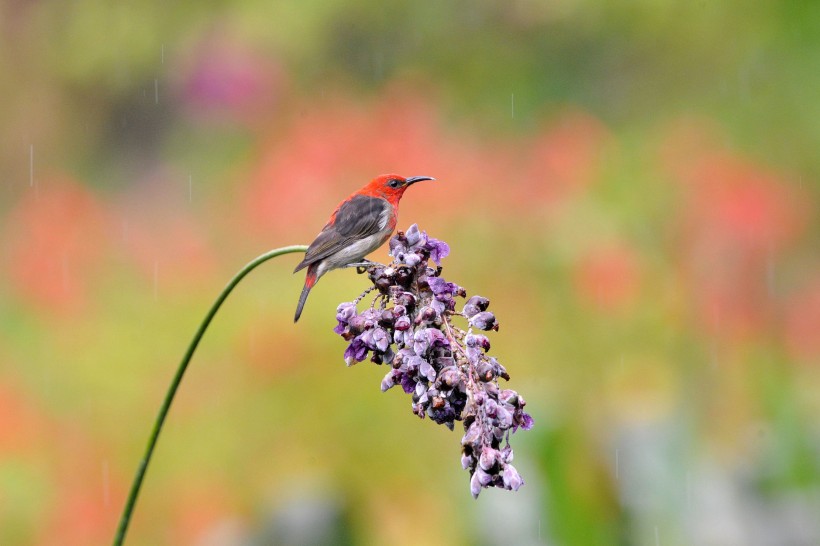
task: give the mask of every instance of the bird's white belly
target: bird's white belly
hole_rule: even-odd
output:
[[[355,242],[336,253],[326,258],[322,261],[317,269],[317,278],[321,276],[328,271],[353,263],[360,261],[366,256],[381,246],[389,236],[390,232],[385,233],[378,233]]]

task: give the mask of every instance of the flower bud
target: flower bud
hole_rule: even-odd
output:
[[[465,344],[469,347],[476,347],[481,349],[486,353],[490,348],[490,343],[489,339],[485,336],[480,334],[468,334],[465,338]]]
[[[397,270],[395,277],[396,282],[404,288],[409,288],[413,281],[413,276],[412,269],[407,266],[400,266]]]
[[[469,446],[471,447],[477,444],[480,439],[480,428],[477,423],[472,424],[474,425],[469,426],[463,437],[461,442],[463,446]]]
[[[363,332],[366,326],[367,320],[364,316],[360,315],[356,315],[349,319],[348,326],[350,331],[355,334],[359,334]]]
[[[489,472],[496,463],[496,451],[492,448],[488,447],[484,447],[481,452],[479,459],[479,467],[486,472]]]
[[[481,486],[478,475],[478,469],[471,476],[470,484],[470,488],[472,496],[477,499],[481,491]]]
[[[519,397],[516,391],[509,389],[505,389],[500,392],[499,399],[506,404],[510,405],[514,407],[518,404]]]
[[[440,387],[445,385],[447,388],[451,388],[458,384],[460,379],[458,370],[453,366],[452,366],[441,369],[438,375],[437,383]]]
[[[524,482],[517,471],[513,465],[506,464],[502,473],[504,486],[508,489],[515,491],[519,489]]]
[[[466,302],[462,312],[468,319],[479,313],[486,310],[489,304],[489,300],[480,296],[473,296]]]
[[[481,311],[486,311],[488,307],[490,302],[487,298],[481,296],[475,295],[470,298],[467,303],[474,305]]]
[[[383,294],[388,294],[389,290],[392,285],[392,281],[386,277],[380,277],[374,281],[374,285],[379,292]]]
[[[402,292],[396,299],[397,303],[405,307],[408,311],[415,308],[416,301],[416,297],[412,293],[408,292]]]
[[[379,325],[383,327],[388,328],[393,325],[394,321],[394,315],[392,309],[385,309],[382,313],[379,319]]]
[[[468,319],[471,325],[481,330],[498,330],[498,325],[495,316],[490,312],[484,311],[476,314]]]
[[[476,370],[478,376],[481,381],[486,382],[492,381],[495,377],[493,370],[490,364],[486,361],[480,363]]]
[[[410,319],[406,316],[401,316],[395,321],[394,325],[395,329],[399,331],[404,331],[408,330],[411,326]]]
[[[418,314],[418,318],[419,322],[430,322],[434,321],[437,316],[436,310],[429,306],[426,306],[420,310]]]
[[[421,240],[422,236],[417,224],[413,224],[404,234],[407,246],[412,247],[418,244]]]

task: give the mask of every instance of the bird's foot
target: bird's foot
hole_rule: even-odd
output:
[[[354,267],[357,269],[357,273],[360,274],[364,273],[368,268],[375,266],[382,265],[372,261],[366,260],[362,260],[364,261],[348,264],[343,267],[349,268]]]

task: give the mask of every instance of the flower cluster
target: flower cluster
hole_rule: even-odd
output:
[[[372,285],[356,300],[338,305],[336,332],[350,343],[343,356],[348,367],[369,357],[372,362],[391,366],[381,385],[383,392],[397,385],[412,396],[412,411],[421,418],[426,417],[453,430],[455,421],[462,421],[465,432],[462,441],[462,466],[471,473],[470,488],[475,498],[483,488],[493,486],[516,491],[524,482],[512,464],[513,454],[508,437],[519,428],[527,430],[532,427],[532,418],[524,412],[525,400],[513,390],[499,388],[498,378],[509,379],[506,369],[494,358],[489,356],[490,340],[478,331],[498,330],[497,318],[488,310],[489,300],[479,296],[470,297],[457,311],[457,298],[467,298],[463,288],[442,278],[441,260],[449,254],[448,244],[427,236],[414,224],[405,233],[399,232],[390,240],[390,254],[394,261],[388,265],[372,264],[365,268]],[[376,294],[369,307],[359,312],[356,306],[374,290]],[[456,317],[466,323],[466,331],[452,323]]]

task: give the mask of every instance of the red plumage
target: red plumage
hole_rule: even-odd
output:
[[[341,202],[331,215],[328,221],[306,252],[305,257],[296,268],[295,272],[307,267],[305,284],[300,297],[295,316],[294,322],[298,321],[309,293],[320,277],[328,271],[359,262],[387,241],[397,224],[398,208],[401,198],[408,187],[413,184],[425,180],[435,180],[431,177],[419,176],[406,178],[393,174],[380,175]]]

